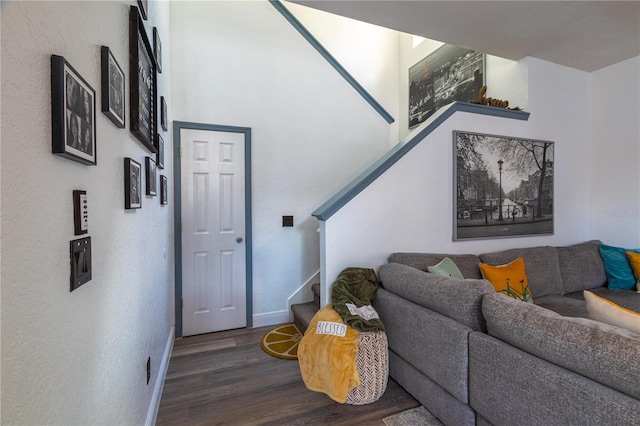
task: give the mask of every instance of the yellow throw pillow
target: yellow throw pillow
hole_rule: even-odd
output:
[[[640,313],[635,312],[620,306],[585,289],[584,294],[589,318],[598,321],[626,329],[640,335]]]
[[[494,266],[483,263],[479,264],[483,278],[491,283],[495,290],[515,299],[527,302],[533,302],[530,292],[527,278],[525,270],[525,264],[524,259],[520,257],[508,264],[504,265]]]
[[[627,251],[626,254],[631,264],[632,268],[637,281],[636,286],[637,292],[640,293],[640,253],[636,253],[631,251]]]

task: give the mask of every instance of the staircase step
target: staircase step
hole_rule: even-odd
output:
[[[301,332],[304,333],[306,330],[313,317],[319,309],[315,302],[306,302],[308,303],[294,304],[291,307],[292,313],[293,311],[294,322]]]

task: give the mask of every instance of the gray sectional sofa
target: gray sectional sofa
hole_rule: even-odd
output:
[[[385,325],[389,344],[390,375],[446,425],[640,425],[640,336],[627,330],[588,319],[582,291],[588,289],[629,309],[640,312],[640,294],[630,290],[611,290],[606,287],[606,276],[596,240],[566,247],[537,247],[474,255],[414,253],[394,253],[379,271],[382,287],[378,291],[374,305]],[[525,303],[495,292],[491,284],[483,279],[478,266],[480,261],[494,265],[508,263],[518,257],[523,257],[534,303]],[[426,268],[439,262],[445,257],[451,258],[463,274],[465,280],[429,274]]]

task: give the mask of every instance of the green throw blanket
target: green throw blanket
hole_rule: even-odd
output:
[[[339,314],[345,323],[357,330],[363,332],[371,332],[384,331],[384,327],[376,312],[371,306],[371,302],[375,297],[379,283],[374,270],[365,268],[350,267],[341,272],[332,287],[331,302],[335,311]]]

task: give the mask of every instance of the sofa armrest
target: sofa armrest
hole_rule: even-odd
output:
[[[485,280],[469,279],[459,279],[434,275],[402,264],[390,263],[381,266],[379,273],[383,287],[388,291],[457,321],[474,330],[487,330],[481,310],[481,299],[484,294],[495,292],[491,284]]]

